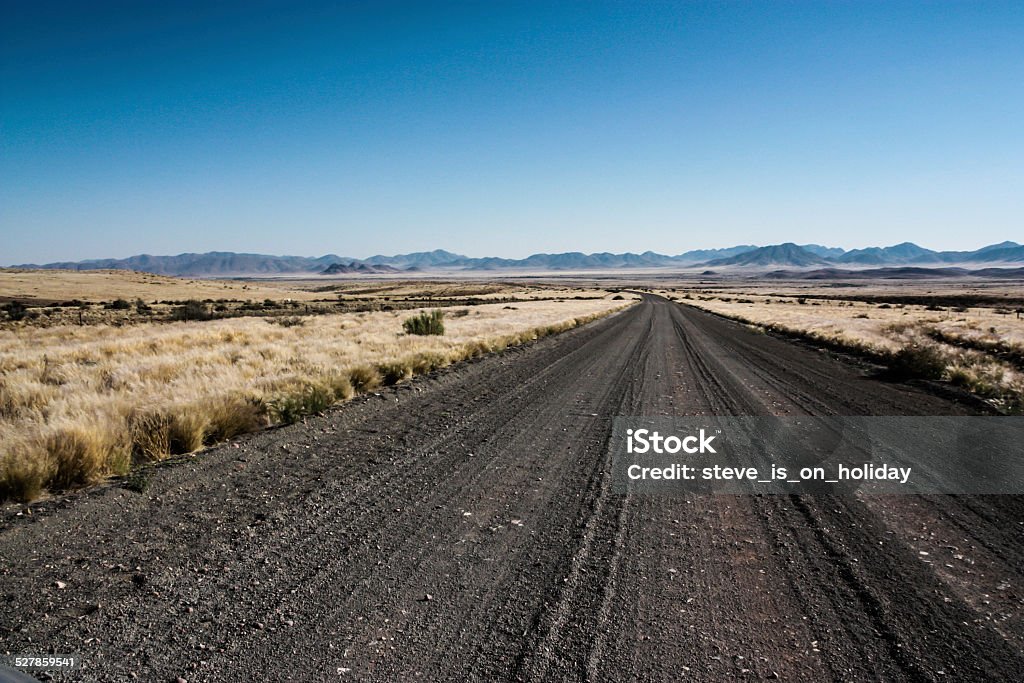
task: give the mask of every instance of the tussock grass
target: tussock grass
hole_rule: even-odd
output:
[[[110,474],[125,474],[130,466],[130,447],[122,425],[109,420],[96,423],[70,423],[53,427],[43,438],[43,448],[47,457],[52,460],[52,473],[46,484],[49,488],[64,489],[94,483],[104,476]]]
[[[443,335],[445,331],[443,319],[444,319],[444,311],[436,309],[431,311],[424,311],[415,316],[406,319],[403,323],[403,327],[407,334],[411,334],[424,336],[429,335]]]
[[[349,374],[349,381],[355,392],[362,393],[372,391],[381,385],[382,381],[381,375],[376,367],[365,365],[359,365],[350,369]]]
[[[466,315],[450,319],[445,335],[407,335],[402,328],[407,312],[374,312],[316,316],[297,326],[268,325],[261,317],[128,326],[62,326],[0,330],[0,499],[32,500],[43,492],[75,488],[127,472],[132,464],[158,461],[274,424],[292,423],[356,395],[473,357],[563,331],[623,307],[608,299],[525,302],[508,311],[499,303],[476,306]]]
[[[39,497],[48,482],[54,478],[55,472],[54,463],[38,438],[27,438],[8,429],[6,434],[0,432],[0,437],[4,440],[5,450],[0,462],[0,500],[8,499],[26,502]]]

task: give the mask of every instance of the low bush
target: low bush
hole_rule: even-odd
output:
[[[0,307],[11,321],[19,321],[24,319],[27,317],[28,311],[24,304],[17,301],[11,301],[1,306]]]
[[[186,321],[203,321],[212,319],[213,315],[210,310],[209,306],[199,301],[194,300],[190,300],[172,310],[171,316],[173,320]]]
[[[941,379],[945,373],[947,366],[947,361],[937,345],[926,343],[912,343],[890,354],[888,364],[892,373],[898,377],[909,379]]]
[[[407,334],[418,335],[443,335],[445,331],[443,322],[444,312],[440,310],[434,310],[432,311],[424,311],[417,315],[407,319],[403,323],[403,328]]]
[[[266,318],[268,323],[276,324],[286,328],[302,326],[305,324],[305,320],[298,316],[283,316],[279,317]]]
[[[109,310],[127,310],[131,309],[132,305],[130,302],[124,299],[117,299],[107,304],[103,307]]]

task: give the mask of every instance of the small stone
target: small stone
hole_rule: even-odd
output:
[[[55,585],[57,589],[62,589],[66,588],[66,583],[62,581],[55,581]]]

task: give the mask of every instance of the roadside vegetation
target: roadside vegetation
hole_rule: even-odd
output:
[[[697,289],[661,292],[675,300],[770,331],[807,340],[832,349],[854,353],[884,364],[894,378],[947,381],[984,399],[1000,411],[1017,414],[1024,411],[1024,317],[1011,299],[956,296],[955,305],[944,305],[954,297],[948,293],[887,296],[867,292],[861,300],[848,296],[832,300],[819,293],[814,296],[753,290],[714,291]],[[918,303],[899,303],[909,299]]]
[[[0,330],[0,499],[32,500],[46,491],[64,490],[93,483],[107,476],[127,474],[133,465],[186,453],[267,426],[294,422],[354,396],[471,358],[566,330],[628,305],[600,292],[593,298],[522,302],[513,307],[497,303],[461,309],[444,321],[440,311],[421,310],[411,331],[402,328],[408,312],[384,311],[283,318],[242,317],[208,320],[209,309],[184,310],[179,322],[80,326],[74,324]],[[421,334],[418,330],[438,330],[443,324],[444,334]]]

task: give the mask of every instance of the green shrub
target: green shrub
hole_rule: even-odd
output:
[[[11,301],[0,307],[7,315],[11,321],[19,321],[25,318],[27,314],[27,308],[21,302],[15,301]]]
[[[413,317],[406,319],[403,323],[403,328],[407,334],[422,335],[443,335],[445,331],[443,322],[444,312],[440,310],[434,310],[432,311],[425,311]]]
[[[942,353],[935,344],[915,343],[900,349],[890,355],[889,362],[890,370],[897,376],[902,378],[941,379],[946,371],[947,363]]]
[[[175,308],[172,312],[172,319],[186,321],[202,321],[209,320],[213,317],[209,307],[200,301],[190,300],[184,304]]]
[[[110,310],[128,310],[133,306],[130,302],[124,299],[119,298],[109,303],[104,307]]]

